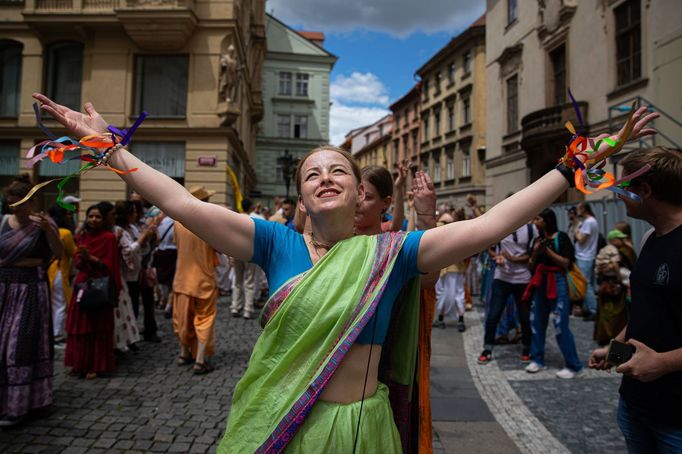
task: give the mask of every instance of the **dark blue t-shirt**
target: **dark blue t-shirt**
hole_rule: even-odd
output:
[[[268,280],[270,296],[275,292],[289,279],[308,270],[313,266],[303,235],[276,222],[270,222],[258,219],[253,219],[255,225],[254,252],[251,262],[258,264],[264,271]],[[420,274],[417,266],[418,250],[423,231],[409,232],[398,255],[380,302],[373,343],[378,344],[384,344],[394,303],[405,283],[411,278]],[[372,344],[372,331],[374,331],[374,315],[356,341],[360,344]]]

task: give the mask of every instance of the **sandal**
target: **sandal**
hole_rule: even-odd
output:
[[[96,372],[90,372],[86,374],[85,377],[86,380],[92,380],[98,377]]]
[[[215,370],[215,367],[207,361],[203,362],[205,363],[195,363],[193,367],[193,373],[196,375],[202,375],[207,374],[212,371]]]
[[[194,362],[192,356],[185,357],[181,356],[178,356],[176,360],[176,365],[179,366],[183,366],[188,365]]]

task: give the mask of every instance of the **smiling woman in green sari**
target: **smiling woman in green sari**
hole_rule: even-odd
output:
[[[504,200],[481,217],[428,230],[406,233],[397,232],[371,236],[354,236],[353,221],[357,205],[365,198],[357,164],[347,152],[330,146],[315,149],[301,160],[296,174],[299,208],[311,218],[312,233],[301,235],[278,224],[262,222],[195,198],[174,180],[148,166],[122,148],[113,154],[108,163],[124,171],[137,167],[139,171],[121,176],[132,188],[218,250],[237,259],[257,262],[265,271],[273,292],[261,318],[265,329],[256,344],[247,369],[234,392],[226,433],[219,447],[218,453],[271,452],[401,452],[402,448],[384,386],[377,378],[382,355],[377,353],[385,342],[396,299],[403,285],[413,277],[448,266],[474,254],[507,235],[557,198],[568,187],[569,169],[551,171],[529,187]],[[44,110],[79,136],[106,132],[107,124],[88,102],[83,115],[36,94]],[[392,351],[414,352],[416,339],[411,331],[401,332]],[[644,108],[636,113],[632,139],[653,131],[644,127],[651,117]],[[406,354],[402,362],[388,364],[392,377],[409,374],[414,359]],[[406,320],[417,315],[402,310],[397,316]]]

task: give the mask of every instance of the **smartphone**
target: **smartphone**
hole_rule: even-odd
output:
[[[630,360],[635,351],[635,347],[629,344],[621,342],[615,339],[612,339],[609,344],[606,360],[607,363],[612,365],[617,366],[626,362]]]

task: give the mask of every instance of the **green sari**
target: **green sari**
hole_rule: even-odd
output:
[[[292,278],[274,293],[264,308],[261,320],[264,329],[255,346],[246,372],[235,388],[226,432],[218,448],[218,454],[256,452],[282,452],[295,436],[341,362],[376,310],[404,240],[405,233],[392,233],[375,236],[358,236],[338,243],[310,270]],[[391,358],[382,359],[391,370],[391,378],[408,387],[413,383],[416,362],[418,318],[418,304],[404,305],[396,303],[392,320],[398,323],[401,319],[405,324],[391,349]],[[418,300],[418,285],[415,291],[409,293]],[[391,332],[397,330],[392,321]]]

